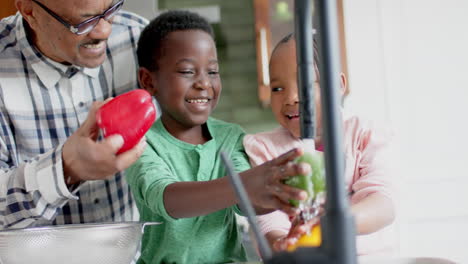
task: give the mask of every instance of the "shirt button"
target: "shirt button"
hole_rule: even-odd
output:
[[[84,106],[84,102],[80,102],[79,105],[79,107],[83,107]]]
[[[95,204],[98,204],[100,201],[97,197],[94,201]]]

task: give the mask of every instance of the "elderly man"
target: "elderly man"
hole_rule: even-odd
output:
[[[137,74],[136,43],[143,28],[147,23],[143,18],[121,10],[124,0],[15,0],[19,13],[0,21],[0,29],[0,220],[1,228],[24,227],[57,224],[120,221],[133,220],[137,215],[129,188],[121,172],[137,160],[143,151],[146,143],[143,139],[136,147],[119,155],[115,154],[123,143],[122,136],[114,136],[97,141],[99,131],[96,125],[95,112],[103,104],[103,100],[137,88]]]

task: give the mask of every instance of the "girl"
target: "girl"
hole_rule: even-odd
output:
[[[388,227],[394,220],[394,209],[391,184],[393,175],[390,169],[393,164],[390,153],[390,135],[386,130],[381,130],[355,116],[343,118],[346,161],[345,178],[350,196],[351,208],[356,224],[358,254],[364,254],[389,252],[394,249],[393,232],[392,227]],[[271,106],[275,117],[281,127],[273,131],[261,133],[254,135],[247,135],[244,139],[244,146],[253,166],[272,159],[293,148],[302,147],[302,142],[300,138],[299,104],[297,81],[296,45],[294,40],[290,34],[276,46],[272,54],[270,62],[271,94]],[[283,250],[289,245],[293,244],[300,235],[304,233],[307,227],[299,226],[286,238],[291,226],[288,216],[279,210],[270,214],[259,217],[260,227],[275,250]],[[315,142],[318,151],[323,151],[321,110],[320,103],[319,72],[316,65],[315,69],[317,78],[315,82],[315,106],[317,126]],[[341,73],[341,93],[345,94],[347,89],[345,76]],[[314,56],[317,66],[318,56],[316,45],[314,43]]]

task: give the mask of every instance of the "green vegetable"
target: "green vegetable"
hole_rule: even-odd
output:
[[[293,176],[287,179],[282,182],[290,186],[301,189],[306,191],[308,195],[308,201],[312,200],[320,193],[325,191],[326,184],[325,179],[325,174],[323,156],[318,153],[313,153],[306,152],[302,156],[297,158],[294,162],[298,163],[302,162],[307,163],[311,166],[312,173],[308,175],[299,175]],[[298,200],[289,200],[290,204],[296,207],[298,207],[300,203]]]

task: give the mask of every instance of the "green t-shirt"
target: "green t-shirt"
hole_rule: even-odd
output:
[[[189,181],[207,181],[217,179],[227,175],[220,157],[220,151],[225,151],[230,157],[237,171],[243,171],[250,168],[249,162],[242,143],[244,133],[240,126],[209,118],[206,124],[212,139],[202,145],[193,145],[179,140],[168,133],[160,119],[151,128],[146,135],[148,145],[143,155],[126,172],[126,177],[130,185],[140,213],[141,221],[151,221],[164,222],[160,225],[146,227],[142,241],[142,251],[138,264],[149,263],[220,263],[246,261],[246,254],[241,242],[241,234],[236,223],[235,212],[240,213],[236,205],[207,215],[190,218],[175,219],[168,215],[163,202],[163,192],[168,185],[176,182]]]

